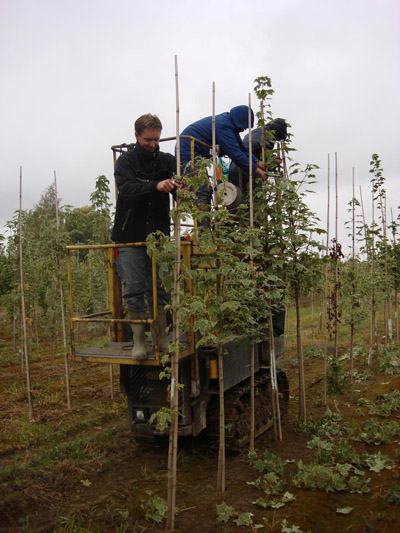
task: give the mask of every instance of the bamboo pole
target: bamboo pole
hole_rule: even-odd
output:
[[[219,340],[218,345],[218,369],[219,391],[219,448],[217,474],[217,490],[221,492],[225,492],[226,486],[226,460],[225,429],[225,421],[224,370],[223,351],[222,344]],[[215,119],[215,84],[213,81],[212,90],[212,149],[213,159],[214,181],[214,208],[218,210],[217,184],[216,181],[216,155],[217,151],[216,144]],[[217,279],[217,292],[220,293],[221,284],[220,283],[220,278]]]
[[[274,436],[275,440],[282,440],[282,433],[280,412],[279,395],[278,383],[277,379],[276,360],[274,335],[272,313],[272,308],[270,305],[268,317],[269,323],[268,327],[269,333],[270,363],[271,392],[272,398],[272,406],[273,422]],[[281,192],[278,186],[278,178],[275,178],[276,192],[276,202],[278,206],[279,218],[281,215]],[[285,153],[283,144],[278,144],[279,156],[285,164]],[[287,169],[284,165],[284,171]]]
[[[338,357],[338,328],[339,324],[338,313],[338,301],[339,295],[338,286],[339,282],[338,269],[338,265],[339,259],[337,251],[338,245],[338,171],[337,158],[337,154],[335,151],[335,249],[335,270],[334,293],[334,355],[336,360]]]
[[[306,401],[305,384],[304,361],[304,357],[302,340],[301,329],[300,304],[300,288],[299,283],[297,280],[295,283],[295,296],[296,318],[296,332],[297,344],[298,358],[299,380],[299,418],[304,422],[306,422]]]
[[[212,84],[212,150],[213,172],[213,188],[214,208],[218,210],[218,202],[217,179],[217,153],[216,142],[215,119],[215,81]]]
[[[20,369],[21,375],[24,371],[24,362],[25,364],[24,357],[24,344],[23,325],[22,306],[22,302],[20,302],[20,312],[19,323],[20,329],[20,346],[19,350],[20,362]]]
[[[385,264],[386,292],[388,301],[387,302],[387,319],[388,337],[391,343],[393,339],[393,333],[392,310],[392,292],[390,280],[389,275],[389,263],[388,252],[387,223],[387,198],[385,193],[384,203],[385,223]]]
[[[399,341],[399,327],[398,306],[398,296],[396,284],[395,285],[394,296],[395,317],[396,339],[398,343]],[[393,249],[395,250],[397,245],[396,238],[396,228],[394,222],[393,211],[391,207],[392,232],[393,240]]]
[[[354,364],[354,324],[355,302],[355,276],[356,272],[355,265],[355,170],[353,166],[352,177],[352,242],[352,285],[351,308],[350,335],[350,380],[353,384]]]
[[[70,381],[69,366],[67,346],[67,341],[65,317],[64,290],[62,281],[62,277],[61,260],[59,251],[57,250],[56,258],[58,270],[58,276],[60,295],[60,300],[61,318],[63,338],[64,357],[65,377],[67,401],[67,408],[71,410],[71,394]],[[54,171],[55,202],[56,223],[57,231],[59,230],[60,223],[59,219],[58,200],[57,184],[56,171]]]
[[[327,405],[327,370],[328,356],[327,352],[328,346],[328,327],[327,322],[328,318],[327,313],[328,284],[329,268],[328,259],[329,255],[330,223],[330,156],[328,153],[327,186],[327,223],[326,244],[325,271],[324,296],[324,393],[324,404]]]
[[[368,236],[365,213],[361,185],[360,188],[360,195],[363,221],[365,242],[367,258],[370,263],[370,292],[371,296],[370,301],[370,339],[368,361],[368,365],[372,365],[372,354],[374,345],[375,329],[375,302],[374,279],[374,268],[375,254],[374,245],[375,247],[374,232],[375,219],[374,210],[374,196],[373,185],[372,188],[372,212],[371,235],[371,239],[369,240]]]
[[[225,475],[226,468],[225,445],[225,420],[224,397],[224,377],[223,356],[222,345],[219,341],[218,346],[218,369],[219,391],[219,449],[218,458],[217,481],[217,490],[224,493],[226,488]]]
[[[178,309],[180,304],[180,280],[181,258],[180,220],[179,213],[179,195],[177,195],[177,206],[174,218],[174,234],[176,250],[175,255],[174,281],[173,298],[173,343],[176,348],[171,355],[171,380],[170,399],[172,420],[170,429],[168,459],[168,500],[167,523],[167,529],[173,532],[175,523],[176,493],[177,457],[178,433],[178,414],[179,400],[178,396],[179,392],[178,388],[179,372],[179,342],[180,332],[179,313]],[[178,72],[178,64],[177,57],[175,54],[175,77],[176,99],[176,131],[177,143],[176,148],[177,170],[177,175],[180,175],[180,150],[179,127],[179,95]]]
[[[16,349],[17,344],[16,329],[16,303],[14,298],[13,305],[13,354],[16,354],[17,348]],[[13,297],[14,295],[14,290],[13,292]]]
[[[273,330],[272,310],[270,307],[269,318],[269,328],[268,326],[269,334],[270,358],[271,388],[272,404],[273,427],[274,431],[274,436],[275,440],[282,441],[282,432],[280,411],[279,392],[277,377],[276,357],[275,350],[275,344]]]
[[[375,200],[373,186],[372,187],[372,221],[371,244],[370,258],[371,264],[370,272],[371,292],[371,300],[370,323],[370,341],[368,363],[370,366],[372,363],[372,355],[374,347],[376,347],[375,338],[375,323],[376,319],[375,314],[375,291],[374,286],[375,264],[375,252],[374,248],[375,244],[374,234],[375,216],[375,206],[374,204]]]
[[[360,198],[362,211],[362,215],[364,232],[365,247],[366,253],[366,258],[369,259],[369,251],[367,233],[366,221],[362,191],[361,185],[359,188],[360,192]]]
[[[314,286],[312,286],[311,289],[311,333],[313,338],[315,338],[315,334],[314,315]]]
[[[383,338],[384,346],[387,346],[388,331],[389,327],[388,320],[390,316],[388,313],[389,302],[388,287],[388,264],[387,257],[388,253],[387,248],[387,235],[386,212],[386,194],[379,183],[379,200],[381,213],[382,231],[384,247],[384,278],[385,282],[384,287],[383,316]]]
[[[250,351],[250,435],[249,448],[252,453],[255,449],[255,346],[254,339],[251,337],[250,342],[251,353]],[[248,139],[249,147],[248,145],[249,168],[249,192],[250,228],[253,229],[254,225],[253,187],[252,155],[252,141],[251,106],[251,95],[249,92],[248,101],[248,122],[249,128]],[[254,278],[254,257],[251,251],[250,262],[250,274],[251,278]],[[250,249],[253,250],[254,244],[252,234],[250,240]]]
[[[21,305],[23,333],[23,346],[25,359],[25,363],[27,387],[28,411],[28,416],[30,421],[34,421],[32,397],[31,388],[30,369],[28,348],[27,335],[27,328],[26,313],[25,300],[24,281],[23,258],[22,237],[23,239],[22,230],[22,167],[20,167],[20,180],[19,203],[19,251],[20,275],[21,297]]]

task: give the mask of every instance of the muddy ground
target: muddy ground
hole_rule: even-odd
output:
[[[0,349],[0,433],[1,437],[0,502],[0,532],[165,532],[165,521],[155,522],[159,515],[155,506],[157,497],[166,498],[167,449],[145,449],[133,441],[128,425],[125,394],[119,393],[118,370],[116,366],[113,379],[114,398],[110,398],[110,375],[108,365],[71,362],[72,410],[66,408],[63,359],[59,356],[52,361],[45,344],[37,348],[31,369],[35,422],[29,421],[26,397],[26,380],[18,359],[13,353],[11,337],[3,325]],[[312,436],[301,431],[296,421],[298,411],[296,357],[292,348],[278,366],[288,373],[291,391],[289,412],[283,423],[283,441],[275,442],[271,431],[256,440],[256,448],[260,455],[267,450],[283,459],[294,461],[286,464],[283,478],[288,484],[275,496],[267,496],[261,489],[249,484],[262,476],[250,463],[246,452],[228,455],[226,469],[226,493],[216,492],[217,457],[204,438],[180,442],[178,461],[176,531],[199,533],[261,530],[275,532],[287,531],[338,532],[400,532],[399,434],[393,434],[385,444],[368,444],[360,438],[362,423],[374,417],[381,423],[388,421],[399,424],[400,410],[395,408],[385,417],[370,414],[369,402],[379,402],[378,394],[390,394],[399,389],[399,374],[392,368],[388,374],[371,371],[361,359],[355,361],[359,374],[356,383],[346,383],[343,392],[329,396],[329,408],[343,418],[333,423],[339,428],[350,424],[353,429],[330,438],[337,445],[347,439],[358,455],[381,453],[390,458],[386,468],[374,472],[364,465],[360,468],[368,480],[368,492],[330,491],[295,486],[292,478],[298,470],[297,460],[307,464],[315,459],[315,451],[306,447]],[[323,417],[326,409],[323,405],[322,359],[317,349],[306,351],[307,401],[308,419],[316,421]],[[277,509],[261,507],[253,503],[259,498],[279,502],[286,490],[296,499]],[[218,521],[217,506],[225,502],[236,513],[225,522]],[[337,508],[345,508],[350,514],[337,514]],[[234,520],[246,523],[247,518],[252,524],[239,526]]]

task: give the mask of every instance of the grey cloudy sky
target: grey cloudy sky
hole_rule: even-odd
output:
[[[19,166],[23,167],[23,209],[33,208],[57,171],[58,192],[63,204],[87,205],[98,174],[113,178],[111,145],[133,141],[133,121],[146,111],[158,114],[163,121],[165,137],[175,135],[175,96],[174,55],[179,56],[180,128],[212,112],[212,82],[216,83],[216,112],[220,113],[240,104],[246,104],[256,76],[271,76],[275,93],[271,105],[275,116],[287,118],[291,123],[297,162],[319,164],[317,191],[309,203],[325,224],[327,156],[338,152],[339,198],[342,206],[351,200],[351,175],[354,166],[357,190],[362,184],[367,216],[369,212],[369,165],[373,152],[380,155],[387,183],[388,203],[397,218],[400,201],[399,156],[400,124],[400,2],[396,0],[201,0],[140,0],[0,0],[0,60],[2,79],[0,86],[1,125],[0,130],[0,228],[12,217],[19,200]],[[344,221],[348,216],[342,207],[338,240],[345,239]]]

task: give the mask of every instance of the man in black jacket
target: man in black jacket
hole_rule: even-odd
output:
[[[159,151],[159,144],[162,127],[161,120],[155,115],[147,114],[138,118],[135,123],[135,131],[136,143],[133,149],[121,154],[117,160],[115,168],[115,177],[118,193],[114,225],[111,238],[118,243],[144,242],[149,234],[157,230],[162,231],[165,235],[170,235],[170,193],[174,192],[177,185],[172,179],[176,169],[175,156]],[[153,308],[151,262],[145,246],[119,248],[117,270],[123,285],[123,295],[128,313],[128,318],[132,320],[145,320],[146,299],[151,312]],[[168,301],[168,296],[163,288],[159,279],[157,279],[157,296],[160,333],[160,349],[165,352],[168,348],[168,341],[166,333],[166,319],[164,306]],[[132,358],[138,360],[147,358],[145,339],[145,323],[131,324],[134,340]]]

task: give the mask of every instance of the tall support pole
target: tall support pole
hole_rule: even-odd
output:
[[[328,356],[327,352],[328,346],[328,326],[327,322],[328,318],[327,308],[328,290],[329,263],[328,265],[330,234],[329,235],[330,227],[330,156],[328,153],[328,157],[327,180],[327,219],[326,246],[325,267],[324,300],[324,404],[327,405],[327,370]]]
[[[58,249],[56,257],[58,272],[58,278],[60,294],[60,299],[61,319],[63,339],[64,357],[65,374],[66,384],[67,406],[68,409],[71,409],[71,395],[70,382],[69,365],[67,347],[67,340],[65,319],[64,290],[62,280],[61,260],[59,251]],[[57,232],[60,226],[58,204],[58,199],[57,184],[56,171],[54,171],[55,204],[56,222]]]
[[[398,298],[397,287],[395,283],[394,292],[394,305],[395,321],[396,337],[396,341],[399,342],[399,327],[398,306]],[[393,248],[395,251],[397,246],[396,237],[396,227],[394,223],[393,211],[391,207],[392,234],[393,242]]]
[[[335,279],[334,284],[335,282],[334,292],[335,296],[334,301],[334,322],[335,326],[334,343],[334,351],[335,359],[339,358],[338,357],[338,330],[339,324],[338,307],[339,301],[339,279],[338,266],[339,262],[338,245],[338,173],[337,154],[335,151]]]
[[[391,343],[393,337],[392,322],[392,309],[391,286],[389,276],[388,253],[387,223],[387,206],[386,191],[382,202],[383,222],[384,248],[385,260],[384,259],[385,273],[385,314],[385,346],[386,346],[388,338]]]
[[[178,387],[179,373],[179,345],[180,329],[179,316],[180,294],[181,247],[180,238],[179,195],[178,194],[174,220],[174,236],[176,249],[175,256],[174,279],[173,304],[173,343],[175,348],[171,356],[171,380],[170,399],[172,420],[170,429],[168,459],[168,498],[167,529],[173,532],[175,523],[176,493],[177,457],[178,433],[178,423],[179,391]],[[178,72],[178,64],[177,57],[175,54],[175,76],[176,98],[176,127],[177,147],[176,151],[177,167],[177,175],[180,175],[180,150],[179,127],[179,95]]]
[[[215,82],[213,82],[212,87],[212,151],[213,173],[213,194],[214,208],[218,210],[218,202],[217,179],[217,150],[216,141],[215,118]]]
[[[250,374],[250,451],[254,453],[255,445],[255,344],[253,339],[251,339]],[[251,106],[251,95],[249,92],[248,101],[248,125],[249,131],[248,135],[249,173],[249,192],[250,228],[253,229],[254,225],[253,187],[252,153],[252,141]],[[250,275],[253,280],[254,277],[254,258],[253,253],[251,253],[250,260]],[[253,242],[253,238],[251,235],[250,242],[250,249],[253,250],[254,243]]]
[[[388,334],[389,328],[389,324],[390,314],[388,313],[389,305],[388,273],[387,250],[387,235],[386,212],[386,194],[384,190],[383,191],[379,184],[379,201],[381,213],[382,231],[383,240],[384,246],[384,281],[385,279],[384,288],[383,311],[383,341],[385,348],[387,345]]]
[[[23,251],[22,242],[23,238],[22,231],[22,167],[20,167],[20,179],[19,202],[19,255],[21,298],[21,308],[23,332],[23,345],[24,351],[27,386],[28,410],[28,416],[30,421],[34,421],[31,387],[30,370],[27,338],[26,315],[24,281],[23,258]]]
[[[350,333],[350,379],[351,383],[353,382],[354,366],[354,328],[355,299],[355,292],[356,288],[355,279],[356,272],[355,263],[355,171],[353,166],[352,177],[352,285],[351,308]]]
[[[219,394],[219,448],[217,474],[217,490],[221,492],[225,492],[226,486],[226,464],[225,425],[225,396],[223,350],[222,344],[219,340],[218,345],[218,372]],[[217,180],[217,150],[216,141],[215,118],[215,82],[213,82],[212,89],[212,147],[213,169],[214,206],[214,209],[218,209]],[[217,292],[220,293],[221,287],[221,282],[219,277],[217,283]],[[219,261],[217,258],[217,263],[219,267]]]
[[[372,363],[372,355],[374,348],[377,348],[375,340],[376,336],[375,332],[376,328],[375,303],[375,290],[374,286],[375,264],[375,240],[374,236],[375,216],[375,200],[373,186],[372,189],[372,219],[371,228],[372,226],[370,245],[371,249],[370,254],[370,272],[371,294],[371,300],[370,323],[370,342],[368,364],[371,365]]]

